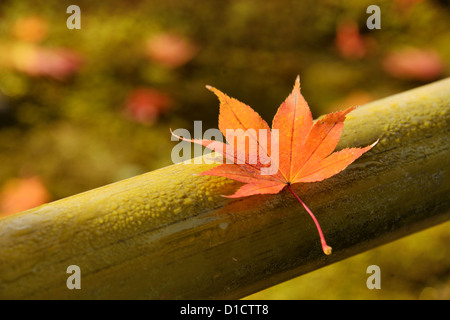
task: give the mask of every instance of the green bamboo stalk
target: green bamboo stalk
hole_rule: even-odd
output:
[[[341,173],[322,182],[294,185],[294,189],[315,213],[333,250],[332,256],[325,256],[322,252],[315,227],[309,216],[287,189],[276,195],[264,195],[232,200],[220,196],[234,191],[240,184],[225,178],[193,175],[212,167],[205,164],[177,164],[44,205],[0,220],[0,299],[195,299],[240,298],[270,286],[447,220],[450,216],[450,77],[425,86],[367,104],[348,115],[339,148],[365,146],[380,138],[379,144]],[[69,265],[78,265],[81,271],[81,289],[68,289],[65,282],[70,275],[66,271]]]

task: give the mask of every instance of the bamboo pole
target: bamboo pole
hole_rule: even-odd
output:
[[[239,298],[273,285],[449,219],[450,213],[450,78],[361,106],[349,115],[338,148],[364,146],[380,138],[378,145],[341,173],[325,181],[292,186],[315,213],[333,250],[331,257],[323,255],[315,226],[309,216],[287,190],[277,195],[256,196],[231,200],[220,196],[234,191],[240,184],[224,178],[193,175],[212,167],[205,164],[177,164],[44,205],[0,220],[0,298],[7,299],[196,299]],[[71,265],[79,266],[81,274],[81,289],[68,289],[66,282],[69,276],[66,269]]]

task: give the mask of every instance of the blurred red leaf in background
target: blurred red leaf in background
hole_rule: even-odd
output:
[[[11,57],[8,64],[15,69],[34,77],[44,76],[51,77],[57,80],[64,81],[70,76],[78,71],[82,64],[82,59],[81,55],[69,49],[63,48],[43,48],[39,46],[20,43],[14,45],[10,48],[11,52]]]
[[[424,81],[433,80],[439,77],[442,73],[444,69],[444,65],[442,60],[438,53],[432,50],[412,48],[406,48],[390,53],[384,58],[382,62],[383,69],[389,74],[395,78],[411,80],[420,80]]]
[[[30,16],[17,19],[13,26],[12,31],[13,35],[19,40],[32,43],[36,43],[40,42],[46,38],[48,34],[48,22],[42,18],[38,16]]]
[[[347,20],[339,23],[336,30],[335,45],[338,51],[339,55],[347,59],[360,59],[366,56],[369,52],[374,50],[376,46],[375,40],[369,37],[361,35],[359,29],[358,24],[354,21]]]
[[[45,19],[38,16],[28,16],[17,19],[12,26],[11,33],[15,40],[0,43],[0,66],[7,68],[13,69],[33,77],[50,77],[62,81],[78,71],[83,62],[83,57],[78,53],[71,49],[65,48],[46,48],[38,44],[47,38],[49,28],[48,23]]]
[[[146,52],[150,59],[160,64],[170,68],[175,68],[185,64],[193,58],[198,53],[198,47],[191,41],[173,33],[162,33],[152,37],[147,41]]]
[[[49,193],[45,187],[39,176],[34,176],[27,178],[12,178],[6,181],[2,186],[0,190],[0,217],[16,213],[35,207],[50,201],[51,198]]]
[[[160,115],[170,110],[172,104],[172,100],[169,95],[154,89],[148,88],[138,88],[130,92],[126,102],[126,112],[132,119],[138,122],[149,125],[154,123]]]

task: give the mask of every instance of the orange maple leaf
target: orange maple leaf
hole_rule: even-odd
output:
[[[216,94],[220,101],[219,128],[229,142],[245,133],[248,140],[254,140],[258,147],[257,162],[250,162],[249,143],[234,144],[234,150],[220,141],[178,138],[200,144],[221,154],[234,163],[225,163],[199,174],[202,175],[222,176],[245,183],[234,194],[226,197],[231,198],[244,197],[259,194],[277,194],[286,187],[305,208],[313,220],[319,232],[323,251],[327,255],[331,254],[332,249],[326,242],[318,221],[312,212],[293,190],[291,185],[296,183],[321,181],[337,174],[374,146],[378,141],[364,148],[349,148],[334,152],[341,135],[346,115],[357,107],[355,107],[325,115],[314,123],[308,104],[300,93],[300,81],[298,76],[291,93],[279,108],[273,120],[272,131],[268,125],[252,108],[212,87],[206,87]],[[276,164],[278,170],[272,174],[263,174],[262,169],[268,167],[267,159]],[[269,132],[278,131],[278,139],[274,139],[271,135],[262,139],[262,133],[265,129]],[[227,129],[243,130],[233,136],[227,135]],[[277,144],[279,152],[272,154],[272,144]]]

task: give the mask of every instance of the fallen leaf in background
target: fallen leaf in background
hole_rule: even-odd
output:
[[[126,112],[132,119],[138,122],[149,125],[154,123],[160,115],[170,110],[172,104],[172,100],[169,95],[154,89],[148,88],[139,88],[132,91],[129,95],[126,102]]]
[[[0,64],[7,68],[11,68],[29,75],[33,77],[50,77],[58,80],[63,81],[78,71],[82,64],[82,56],[76,52],[65,48],[44,48],[37,45],[20,42],[1,46]]]
[[[46,38],[48,34],[48,22],[42,18],[38,16],[28,16],[30,17],[19,18],[14,24],[12,30],[12,34],[19,40],[32,43],[36,43],[40,42]]]
[[[37,176],[27,178],[11,178],[4,183],[0,190],[0,217],[23,211],[40,205],[50,201],[51,197],[40,178]]]
[[[146,52],[150,59],[160,64],[170,68],[175,68],[185,64],[193,58],[198,53],[198,47],[189,40],[175,34],[169,33],[161,33],[149,39],[146,46]]]
[[[402,79],[427,81],[436,79],[441,75],[444,69],[444,65],[442,60],[438,53],[432,50],[412,48],[406,48],[390,53],[383,59],[382,64],[383,69],[390,75],[396,78]]]
[[[335,45],[338,51],[339,55],[347,59],[360,59],[366,56],[369,52],[374,50],[376,46],[375,40],[369,37],[361,35],[359,29],[358,24],[354,21],[343,21],[338,24],[336,31]]]

